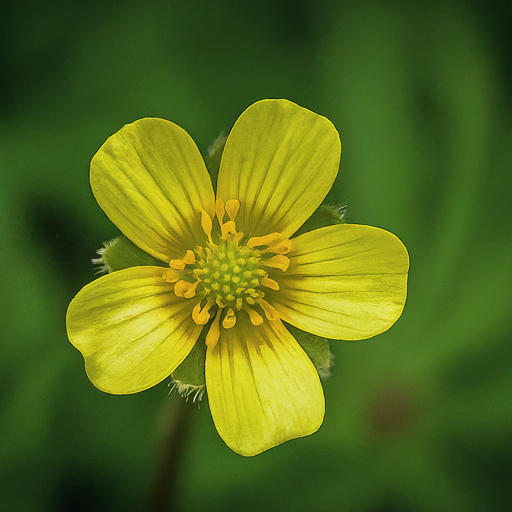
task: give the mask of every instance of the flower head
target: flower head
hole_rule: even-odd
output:
[[[242,455],[254,455],[288,440],[314,433],[321,425],[324,413],[324,397],[316,368],[282,321],[321,337],[350,340],[365,339],[387,330],[400,315],[405,302],[408,259],[406,248],[393,234],[375,227],[343,224],[325,227],[291,238],[323,201],[337,175],[341,150],[338,132],[327,119],[285,100],[264,100],[251,105],[237,121],[227,139],[220,164],[216,196],[203,159],[190,136],[175,124],[161,119],[145,118],[126,126],[108,139],[93,158],[91,166],[91,185],[98,203],[118,228],[141,249],[167,266],[138,266],[104,275],[83,288],[71,302],[66,318],[69,339],[83,354],[89,379],[101,390],[117,394],[140,392],[164,380],[185,360],[205,328],[206,358],[205,369],[208,400],[216,428],[227,445]]]

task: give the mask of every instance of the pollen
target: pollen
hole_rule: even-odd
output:
[[[203,247],[197,246],[185,253],[182,258],[171,260],[167,271],[162,276],[165,280],[174,284],[174,292],[176,296],[188,300],[196,301],[192,313],[192,318],[197,325],[205,325],[208,330],[205,341],[208,347],[214,348],[220,338],[222,330],[236,328],[237,315],[246,314],[255,328],[262,324],[264,320],[274,321],[279,319],[279,312],[264,299],[267,289],[278,291],[279,287],[276,277],[287,270],[290,259],[284,255],[290,251],[292,242],[287,239],[282,239],[280,233],[275,232],[267,235],[250,238],[243,243],[243,233],[237,231],[235,219],[241,203],[234,198],[225,203],[218,198],[215,205],[215,217],[211,217],[206,211],[202,210],[200,222],[207,239]]]

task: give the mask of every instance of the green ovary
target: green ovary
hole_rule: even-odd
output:
[[[202,295],[208,302],[217,304],[220,308],[229,307],[239,310],[243,307],[244,302],[251,305],[255,304],[255,299],[264,298],[264,292],[258,290],[262,279],[268,274],[259,266],[260,258],[260,251],[244,247],[240,248],[237,244],[229,241],[222,241],[211,249],[206,247],[206,259],[202,258],[193,272],[200,281],[197,288],[197,295]]]

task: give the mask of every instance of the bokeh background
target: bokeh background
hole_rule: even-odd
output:
[[[81,356],[67,341],[64,318],[67,304],[80,288],[95,277],[90,260],[103,242],[119,234],[95,203],[88,182],[89,160],[106,138],[125,124],[147,115],[168,118],[186,129],[204,151],[221,131],[227,133],[242,110],[260,98],[287,98],[331,119],[341,134],[344,150],[340,173],[330,199],[348,206],[348,222],[376,225],[397,234],[408,247],[411,259],[409,297],[403,316],[390,331],[371,340],[331,345],[336,361],[332,377],[324,383],[327,406],[325,423],[316,435],[287,443],[249,460],[227,449],[214,429],[206,400],[197,412],[179,476],[179,503],[183,511],[257,510],[379,512],[508,511],[512,497],[512,115],[512,18],[510,4],[496,0],[411,2],[406,0],[345,2],[324,0],[194,1],[21,1],[0,3],[0,459],[0,509],[8,511],[142,511],[158,455],[158,424],[161,407],[169,400],[166,383],[134,396],[110,396],[97,391],[86,378]]]

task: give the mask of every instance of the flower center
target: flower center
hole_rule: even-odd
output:
[[[206,248],[206,259],[201,259],[197,268],[194,272],[200,279],[207,301],[215,302],[220,308],[229,307],[240,310],[245,302],[251,305],[255,305],[255,299],[264,297],[264,292],[258,290],[262,280],[267,276],[267,272],[258,265],[261,258],[259,251],[245,247],[240,248],[236,242],[222,240],[214,249]]]
[[[202,212],[201,225],[208,238],[205,248],[199,246],[187,251],[183,258],[169,261],[170,268],[162,275],[165,280],[174,283],[174,293],[179,297],[198,300],[193,309],[192,317],[197,324],[204,325],[214,318],[206,337],[206,344],[214,347],[220,336],[220,326],[226,329],[232,328],[236,323],[236,315],[243,311],[248,314],[253,325],[258,326],[263,322],[263,313],[270,322],[279,319],[279,314],[265,299],[265,289],[279,290],[279,284],[269,276],[269,270],[278,269],[284,272],[288,269],[289,259],[285,254],[291,250],[291,240],[282,239],[280,233],[272,233],[266,236],[250,238],[244,245],[239,244],[244,235],[236,230],[235,217],[240,205],[238,200],[227,201],[225,205],[221,199],[217,199],[215,209],[220,229],[219,240],[215,242],[212,238],[213,220],[205,211]],[[230,220],[224,223],[226,212]]]

